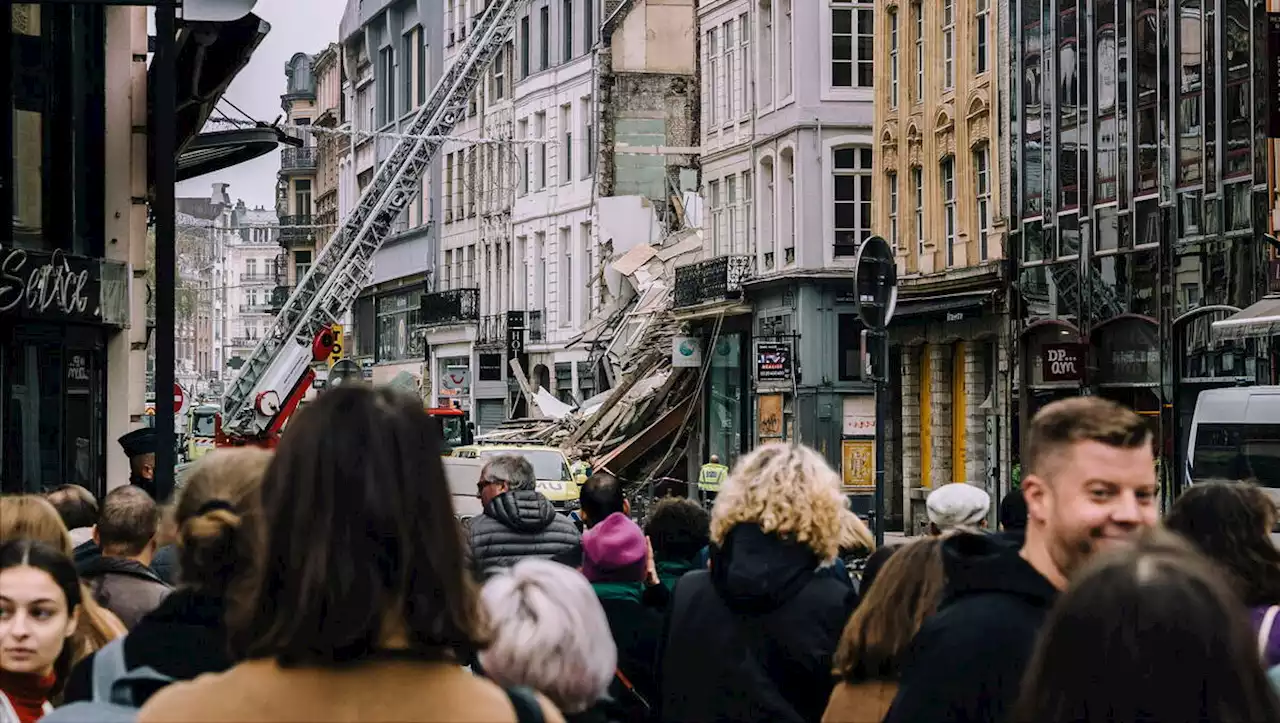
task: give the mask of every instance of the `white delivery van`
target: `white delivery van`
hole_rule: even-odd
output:
[[[1188,466],[1191,479],[1199,481],[1210,479],[1238,480],[1253,479],[1280,503],[1280,386],[1255,386],[1215,389],[1202,391],[1197,400],[1188,442]]]

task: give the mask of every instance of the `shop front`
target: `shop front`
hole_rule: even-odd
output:
[[[66,483],[79,484],[99,495],[106,492],[107,413],[106,394],[107,344],[110,336],[123,327],[127,308],[123,291],[127,275],[124,265],[58,252],[49,253],[23,249],[2,249],[0,257],[0,397],[0,493],[36,493]]]

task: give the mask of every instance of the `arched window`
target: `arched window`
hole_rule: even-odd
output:
[[[871,234],[872,205],[872,149],[868,146],[846,146],[833,149],[834,254],[836,258],[856,256],[860,243]]]

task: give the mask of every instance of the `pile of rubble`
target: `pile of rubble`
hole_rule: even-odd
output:
[[[512,421],[481,437],[481,441],[537,441],[563,449],[570,458],[586,460],[594,470],[605,470],[638,484],[674,472],[684,456],[690,426],[695,422],[701,369],[672,366],[672,346],[681,329],[672,312],[675,267],[696,261],[702,246],[701,231],[684,229],[656,245],[637,245],[609,264],[603,279],[615,301],[589,322],[570,346],[583,345],[590,349],[592,363],[609,381],[609,390],[583,401],[579,407],[566,404],[545,389],[531,387],[523,370],[513,361],[512,371],[539,418]]]

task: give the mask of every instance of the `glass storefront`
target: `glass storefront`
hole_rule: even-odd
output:
[[[742,362],[746,335],[741,333],[722,333],[715,342],[708,376],[709,380],[705,414],[705,430],[707,443],[706,458],[713,454],[719,456],[722,463],[731,467],[746,446],[744,436],[750,409],[746,365]]]
[[[0,330],[0,446],[0,493],[36,493],[67,483],[82,485],[98,495],[105,493],[105,355],[102,332],[95,328],[26,322],[16,327]]]

